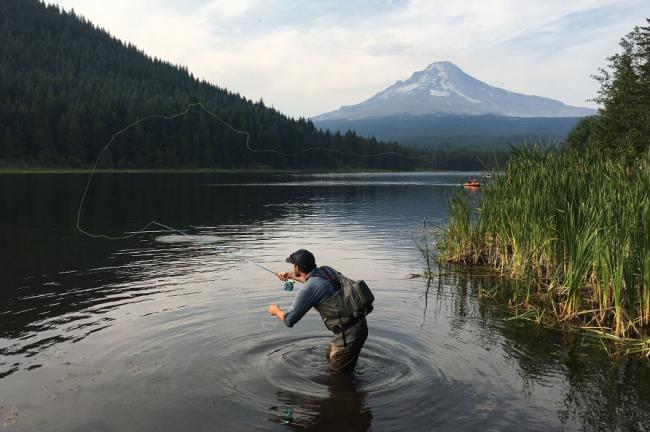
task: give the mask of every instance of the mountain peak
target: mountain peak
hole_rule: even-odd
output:
[[[489,85],[467,74],[450,61],[435,61],[422,70],[414,72],[407,80],[399,81],[365,101],[353,106],[342,106],[339,110],[317,116],[313,120],[344,119],[349,120],[396,115],[456,114],[467,115],[480,115],[491,114],[514,117],[579,117],[594,114],[594,110],[588,108],[572,107],[552,99],[515,93]]]
[[[424,70],[425,71],[442,71],[451,69],[455,69],[459,70],[460,68],[453,63],[445,60],[446,61],[435,61],[427,66]]]

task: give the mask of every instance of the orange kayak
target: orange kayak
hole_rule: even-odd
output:
[[[464,187],[473,188],[481,187],[479,182],[467,182],[463,184]]]

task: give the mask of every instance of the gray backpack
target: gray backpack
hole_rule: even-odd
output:
[[[343,299],[344,306],[347,312],[349,312],[356,318],[362,318],[368,315],[374,309],[373,304],[375,298],[369,287],[367,285],[364,280],[354,281],[339,273],[339,277]]]
[[[347,314],[357,319],[367,316],[374,309],[373,304],[375,298],[369,287],[363,280],[355,281],[346,277],[346,276],[330,267],[324,266],[319,268],[321,274],[316,275],[327,279],[340,290],[343,301],[343,305]]]

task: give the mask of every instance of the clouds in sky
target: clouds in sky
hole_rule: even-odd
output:
[[[48,0],[82,15],[119,38],[133,43],[151,55],[186,66],[197,76],[256,100],[263,98],[265,102],[292,116],[311,116],[359,102],[436,60],[449,60],[480,80],[509,90],[555,98],[574,105],[594,105],[584,101],[596,95],[597,85],[590,77],[617,50],[619,38],[650,16],[650,0],[447,0],[369,0],[365,1],[271,0],[77,0]]]

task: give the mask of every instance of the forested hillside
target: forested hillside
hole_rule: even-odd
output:
[[[372,117],[354,120],[337,119],[329,120],[314,120],[317,127],[343,131],[352,129],[362,136],[374,136],[382,140],[396,141],[402,145],[418,146],[426,149],[439,148],[456,149],[460,148],[487,149],[508,149],[510,145],[516,145],[526,142],[562,142],[581,118],[575,117],[509,117],[493,115],[465,115],[431,114],[429,115],[398,115],[386,117]]]
[[[260,102],[254,102],[195,77],[186,69],[149,56],[130,44],[125,44],[72,12],[63,11],[55,6],[47,6],[37,0],[1,0],[0,8],[0,166],[89,166],[114,133],[135,120],[155,113],[172,114],[185,110],[188,104],[199,101],[235,127],[250,133],[252,147],[272,149],[290,153],[311,147],[329,147],[347,152],[371,154],[390,151],[414,154],[415,150],[360,137],[350,131],[346,134],[322,132],[306,119],[293,120]],[[233,168],[269,167],[278,168],[314,167],[325,168],[352,167],[395,169],[409,169],[426,166],[428,161],[391,156],[361,158],[332,152],[315,151],[291,158],[270,154],[252,153],[245,150],[245,140],[196,108],[187,115],[171,121],[152,120],[134,128],[117,140],[103,159],[102,166],[116,168],[187,168],[198,167]]]

